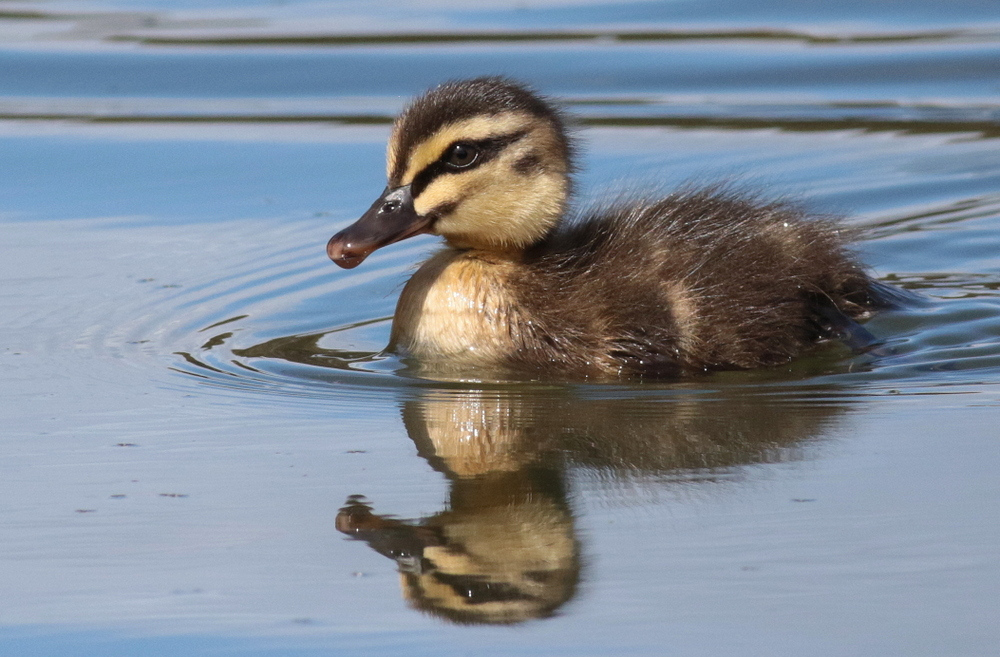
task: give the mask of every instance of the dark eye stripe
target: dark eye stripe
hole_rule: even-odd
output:
[[[435,179],[441,175],[458,173],[471,170],[497,157],[504,149],[523,138],[529,130],[523,130],[517,132],[476,141],[456,141],[446,147],[441,158],[431,163],[417,174],[411,183],[411,194],[414,199]],[[478,158],[474,163],[460,170],[448,167],[444,159],[457,143],[468,143],[476,147],[479,153]]]

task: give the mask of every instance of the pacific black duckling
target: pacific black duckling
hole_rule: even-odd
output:
[[[670,377],[711,370],[751,368],[785,363],[820,338],[858,326],[852,321],[884,303],[882,292],[847,251],[838,226],[785,203],[765,202],[723,188],[680,192],[653,201],[623,202],[566,220],[571,183],[573,149],[560,111],[525,87],[505,78],[487,77],[443,84],[413,101],[395,121],[387,149],[388,187],[359,221],[336,234],[327,245],[328,256],[341,267],[354,268],[375,249],[424,232],[442,236],[448,246],[425,262],[407,283],[397,304],[389,348],[426,365],[468,371],[490,366],[546,374],[606,378],[623,376]]]

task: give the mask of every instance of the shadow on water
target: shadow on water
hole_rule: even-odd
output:
[[[336,528],[398,563],[403,597],[412,607],[460,623],[511,624],[550,616],[574,596],[581,578],[583,558],[569,500],[568,473],[579,468],[595,472],[610,484],[640,479],[676,486],[732,480],[742,466],[802,459],[805,445],[820,438],[851,407],[849,400],[830,401],[827,389],[820,400],[803,396],[792,402],[772,396],[735,391],[715,396],[695,393],[656,398],[590,399],[567,390],[540,394],[521,394],[508,390],[467,390],[463,391],[432,391],[402,404],[402,420],[421,457],[450,481],[448,505],[436,514],[406,521],[376,511],[362,495],[351,496],[336,518]]]

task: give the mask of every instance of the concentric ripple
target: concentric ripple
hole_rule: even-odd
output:
[[[220,243],[219,259],[191,271],[192,282],[160,285],[152,299],[144,296],[142,306],[128,313],[132,318],[102,332],[105,347],[125,358],[172,372],[173,385],[203,385],[216,390],[347,401],[378,389],[485,384],[480,380],[443,382],[425,380],[394,355],[385,353],[396,295],[414,265],[433,248],[433,240],[423,239],[389,248],[373,256],[362,268],[348,272],[330,265],[321,247],[333,229],[329,222],[310,221],[258,226],[254,241],[270,246],[263,249],[220,236],[229,229],[221,226],[192,229],[212,232],[198,239]],[[884,280],[915,295],[901,308],[875,317],[867,327],[887,343],[877,354],[852,354],[839,345],[820,346],[816,352],[784,367],[755,372],[718,373],[693,382],[626,382],[611,388],[644,389],[742,387],[797,388],[804,384],[859,388],[916,388],[972,384],[993,378],[983,374],[1000,366],[1000,273],[986,271],[882,272]],[[984,253],[995,252],[1000,218],[997,199],[970,200],[939,208],[924,208],[908,216],[882,217],[868,226],[871,237],[862,247],[891,262],[894,252],[910,249],[913,234],[952,229],[959,222]],[[947,254],[938,253],[924,261],[947,262]],[[921,235],[921,249],[936,242]],[[968,266],[968,251],[955,262]],[[525,381],[493,385],[521,387]],[[954,248],[954,237],[939,248]]]
[[[211,263],[197,262],[185,267],[184,259],[196,256],[189,250],[172,270],[188,272],[171,284],[152,279],[134,297],[136,304],[117,325],[96,330],[96,337],[109,351],[134,365],[149,366],[171,373],[168,384],[189,387],[192,382],[223,392],[259,392],[271,395],[335,398],[350,394],[351,389],[404,385],[405,380],[391,374],[404,366],[397,359],[380,353],[388,337],[393,288],[401,281],[408,264],[427,244],[386,254],[360,275],[344,276],[328,261],[322,248],[331,223],[314,221],[241,227],[240,234],[252,233],[261,246],[237,242],[229,225],[190,226],[197,242],[217,245]],[[171,250],[183,250],[183,245],[170,245]]]

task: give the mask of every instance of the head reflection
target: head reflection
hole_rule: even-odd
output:
[[[580,577],[581,559],[565,485],[565,471],[574,467],[600,470],[603,479],[656,478],[717,479],[741,465],[800,459],[800,444],[819,435],[844,409],[844,405],[826,402],[784,402],[771,396],[745,394],[709,399],[694,395],[651,399],[582,399],[569,392],[520,394],[509,390],[436,391],[403,405],[403,421],[421,456],[451,481],[448,508],[430,517],[410,521],[377,514],[362,496],[351,497],[337,516],[337,528],[398,563],[404,598],[414,607],[460,623],[509,624],[549,616],[573,596]]]

